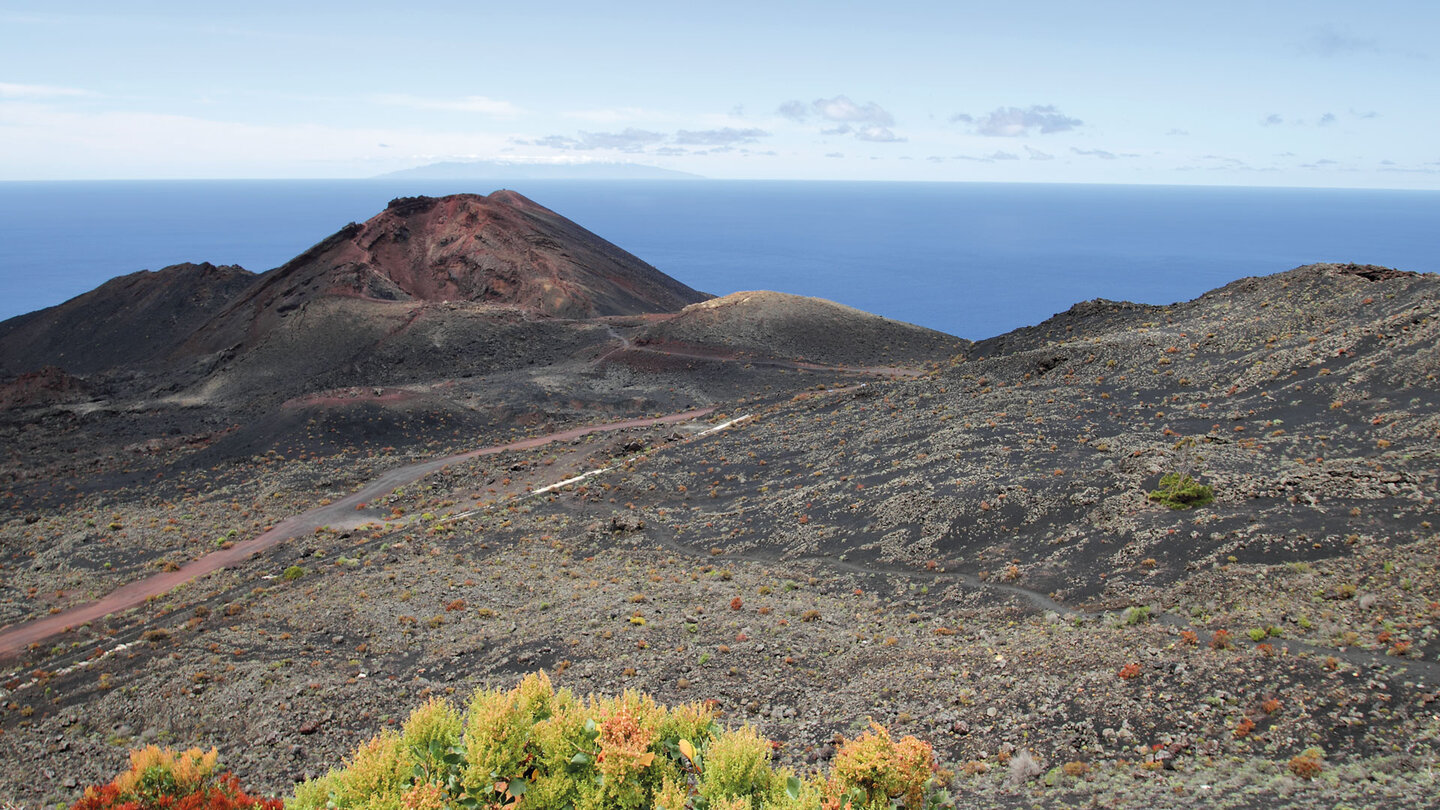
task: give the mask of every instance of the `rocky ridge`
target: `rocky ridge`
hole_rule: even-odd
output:
[[[142,271],[112,279],[96,289],[56,306],[0,322],[0,377],[7,370],[15,374],[35,371],[44,366],[54,366],[76,375],[92,375],[114,368],[155,370],[162,367],[177,344],[221,310],[257,279],[255,275],[235,265],[187,264],[173,265],[158,271]]]

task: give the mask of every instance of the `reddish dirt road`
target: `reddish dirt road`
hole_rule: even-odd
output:
[[[92,603],[75,607],[54,615],[0,629],[0,660],[16,656],[30,645],[75,627],[142,604],[149,598],[163,594],[186,582],[244,561],[253,555],[291,538],[312,532],[318,527],[352,519],[357,504],[368,502],[456,462],[502,452],[532,449],[555,441],[568,441],[594,433],[682,422],[706,416],[714,411],[713,406],[659,417],[642,418],[575,428],[417,463],[389,471],[349,496],[289,518],[260,535],[192,561],[173,571],[161,573],[123,586]]]

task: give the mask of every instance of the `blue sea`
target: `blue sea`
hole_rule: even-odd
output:
[[[1373,263],[1426,272],[1440,271],[1440,192],[1073,185],[752,181],[515,181],[508,186],[581,224],[692,287],[716,294],[764,288],[828,299],[975,340],[1040,321],[1078,301],[1100,297],[1149,303],[1182,301],[1241,277],[1273,273],[1318,261]],[[365,221],[395,196],[493,191],[502,184],[469,180],[0,182],[0,320],[62,302],[118,275],[187,261],[238,264],[257,272],[277,266],[351,221]]]

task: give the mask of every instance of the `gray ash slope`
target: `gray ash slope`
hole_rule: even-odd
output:
[[[1263,279],[1245,280],[1169,308],[1087,304],[1034,328],[980,343],[931,379],[875,386],[757,423],[724,454],[737,469],[715,468],[705,509],[742,517],[760,527],[713,544],[736,551],[757,549],[778,559],[823,554],[908,566],[936,562],[955,570],[1004,574],[1078,603],[1144,599],[1157,585],[1185,581],[1199,568],[1235,560],[1276,565],[1364,553],[1367,543],[1422,542],[1437,488],[1436,441],[1440,433],[1440,286],[1432,275],[1366,276],[1372,269],[1318,264]],[[1170,512],[1146,500],[1164,473],[1186,466],[1216,490],[1216,502],[1196,512]],[[763,494],[729,482],[763,447],[784,483]],[[676,481],[707,460],[672,454]],[[1196,442],[1189,462],[1176,445],[1185,438]]]

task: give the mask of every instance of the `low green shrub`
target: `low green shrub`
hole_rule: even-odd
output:
[[[1121,617],[1122,624],[1129,626],[1133,626],[1149,622],[1152,618],[1152,608],[1148,606],[1130,606],[1124,611]]]
[[[1188,475],[1177,473],[1168,473],[1160,479],[1159,488],[1150,492],[1148,496],[1150,500],[1155,501],[1175,510],[1181,510],[1195,508],[1208,504],[1214,500],[1214,492],[1212,487],[1200,483]]]
[[[1175,510],[1191,509],[1206,505],[1214,500],[1213,488],[1198,481],[1196,477],[1202,459],[1195,449],[1196,439],[1187,437],[1176,442],[1171,463],[1172,471],[1163,475],[1159,482],[1159,488],[1148,493],[1148,498]]]

